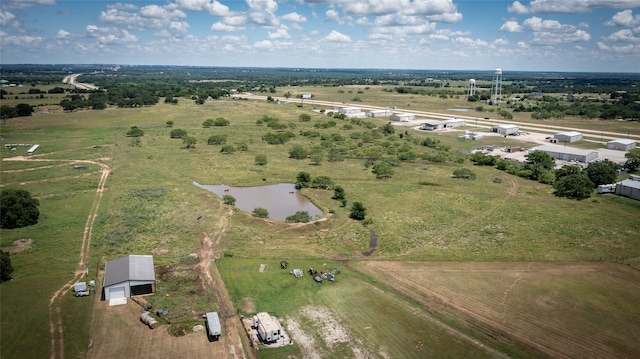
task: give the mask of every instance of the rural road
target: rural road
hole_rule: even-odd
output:
[[[83,73],[80,73],[76,74],[72,74],[64,77],[62,81],[64,83],[72,85],[79,89],[90,90],[97,90],[100,88],[99,87],[92,84],[82,83],[77,82],[77,78]]]

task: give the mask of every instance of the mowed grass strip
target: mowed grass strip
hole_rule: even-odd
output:
[[[491,346],[509,351],[518,350],[518,345],[503,346],[511,341],[530,350],[550,356],[585,357],[628,357],[639,350],[636,334],[639,328],[640,316],[635,300],[640,294],[639,273],[625,265],[608,263],[452,263],[422,262],[363,262],[355,266],[358,270],[393,289],[401,290],[404,295],[422,305],[437,316],[454,320],[455,325],[476,335]],[[516,355],[523,356],[526,351]]]

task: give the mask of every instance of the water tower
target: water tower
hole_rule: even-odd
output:
[[[476,80],[474,79],[470,79],[469,82],[469,89],[468,96],[470,97],[475,95],[476,93]]]
[[[501,101],[502,83],[502,70],[498,68],[494,70],[492,84],[492,92],[491,99],[493,104],[497,104]]]

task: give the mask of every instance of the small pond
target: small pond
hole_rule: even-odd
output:
[[[307,211],[312,219],[322,218],[323,212],[304,196],[295,188],[295,184],[285,183],[264,186],[248,187],[236,187],[225,185],[204,185],[194,181],[193,184],[199,187],[207,190],[215,194],[222,199],[224,195],[232,195],[236,200],[235,207],[250,213],[257,207],[261,207],[267,209],[270,219],[283,221],[289,216],[294,214],[298,211]]]

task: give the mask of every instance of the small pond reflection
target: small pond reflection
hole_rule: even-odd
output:
[[[257,207],[261,207],[267,209],[270,219],[283,221],[289,216],[294,214],[298,211],[307,211],[312,219],[322,218],[323,212],[310,201],[299,193],[294,184],[284,183],[266,186],[246,187],[236,187],[225,185],[204,185],[194,181],[193,184],[199,187],[207,190],[215,194],[221,198],[225,195],[232,195],[236,200],[235,207],[250,213]]]

